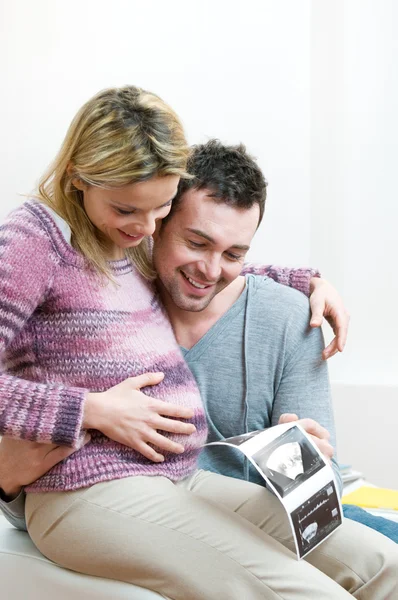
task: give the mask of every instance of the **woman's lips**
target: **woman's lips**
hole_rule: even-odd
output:
[[[143,234],[137,235],[130,235],[119,229],[118,230],[119,234],[123,237],[123,239],[131,241],[142,241],[140,240],[144,238],[144,236]]]

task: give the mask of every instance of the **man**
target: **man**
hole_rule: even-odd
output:
[[[308,303],[303,296],[264,277],[239,277],[244,257],[263,214],[266,185],[258,168],[242,147],[226,148],[214,141],[194,150],[189,168],[196,178],[183,183],[172,214],[155,234],[154,262],[159,275],[159,291],[187,361],[196,377],[208,412],[211,440],[273,425],[278,422],[302,418],[302,424],[313,436],[325,456],[333,461],[333,448],[326,428],[333,430],[327,369],[320,357],[323,345],[321,332],[308,327]],[[347,523],[310,555],[307,560],[358,598],[394,598],[391,594],[397,592],[397,550],[390,541],[359,525]],[[256,475],[228,449],[204,451],[200,465],[210,470],[256,481]],[[293,547],[287,520],[278,502],[270,494],[269,504],[264,506],[264,515],[269,521],[269,534],[289,548]],[[381,558],[375,562],[373,551]]]
[[[302,423],[316,439],[320,448],[333,462],[336,478],[340,481],[337,464],[333,458],[334,429],[326,362],[321,361],[323,342],[321,330],[309,330],[309,306],[305,296],[285,286],[276,285],[270,278],[239,276],[253,236],[263,216],[266,194],[266,183],[260,169],[242,147],[227,147],[213,141],[195,149],[188,166],[195,179],[181,182],[172,210],[154,237],[154,264],[159,276],[159,291],[184,355],[199,385],[206,408],[210,432],[209,442],[277,424],[285,413],[293,413],[308,420]],[[200,459],[200,466],[205,469],[262,484],[263,480],[252,466],[245,463],[240,453],[233,453],[224,447],[204,449]],[[327,429],[332,435],[330,443]],[[307,419],[320,423],[322,427]]]

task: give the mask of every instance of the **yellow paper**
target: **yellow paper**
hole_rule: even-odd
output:
[[[342,499],[342,503],[349,504],[353,504],[365,508],[377,508],[398,510],[398,491],[394,490],[364,486],[362,486],[353,492],[343,496]]]

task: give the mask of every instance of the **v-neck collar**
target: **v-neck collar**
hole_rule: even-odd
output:
[[[230,323],[245,307],[248,290],[248,282],[246,276],[246,284],[244,289],[238,299],[234,303],[194,345],[189,349],[180,346],[184,356],[187,360],[192,361],[197,360],[208,348],[216,337],[223,333],[226,328]]]

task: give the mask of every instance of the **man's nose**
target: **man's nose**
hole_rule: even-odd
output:
[[[219,257],[215,256],[202,261],[199,266],[201,272],[205,275],[208,282],[214,282],[218,280],[220,276],[221,272],[221,266]]]

